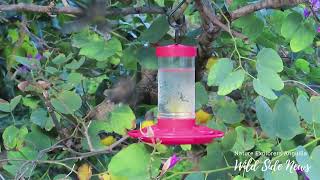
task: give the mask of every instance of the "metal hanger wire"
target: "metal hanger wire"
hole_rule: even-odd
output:
[[[175,43],[178,44],[180,43],[180,38],[182,35],[182,27],[184,26],[185,22],[185,17],[182,13],[182,16],[178,19],[176,20],[174,17],[174,15],[180,7],[184,4],[186,0],[182,0],[170,13],[168,16],[168,22],[171,27],[175,29]]]

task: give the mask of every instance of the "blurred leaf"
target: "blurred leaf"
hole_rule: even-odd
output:
[[[320,146],[315,147],[312,152],[310,156],[309,155],[305,148],[302,146],[298,146],[296,152],[296,153],[300,155],[295,156],[297,161],[301,166],[305,167],[309,166],[310,167],[309,171],[305,171],[305,173],[309,178],[310,180],[317,179],[320,177],[320,170],[319,172],[320,166],[320,160],[319,162],[320,156]]]
[[[274,107],[273,112],[266,102],[260,97],[256,98],[255,103],[256,101],[256,110],[258,119],[261,125],[262,129],[268,136],[272,138],[276,136],[286,140],[290,140],[291,139],[298,134],[301,133],[300,121],[298,113],[294,104],[291,98],[286,95],[282,95],[277,101]]]
[[[3,143],[6,149],[8,150],[16,148],[19,149],[22,145],[25,137],[28,133],[28,131],[26,127],[21,127],[23,128],[19,129],[16,127],[12,125],[13,126],[8,126],[4,131],[2,135],[3,141]]]
[[[273,90],[264,84],[258,79],[254,79],[253,82],[253,86],[255,91],[260,95],[272,100],[277,99],[277,98],[276,94],[272,91]]]
[[[134,123],[136,118],[135,115],[131,109],[128,105],[119,105],[118,107],[117,105],[111,113],[110,118],[108,121],[109,126],[111,130],[117,133],[122,135],[126,134],[127,130],[127,129],[131,129],[134,128]]]
[[[315,123],[320,123],[320,110],[319,112],[320,104],[320,98],[316,96],[314,96],[310,98],[310,103],[307,98],[306,96],[300,95],[297,100],[297,107],[301,117],[308,123],[310,124]]]
[[[23,97],[22,100],[23,105],[28,107],[32,109],[36,109],[38,107],[39,101],[40,100],[36,100],[31,97]]]
[[[33,165],[34,164],[30,163],[25,164],[25,166],[22,166],[22,161],[15,161],[15,159],[28,160],[34,160],[36,159],[42,161],[40,160],[45,160],[47,159],[47,155],[45,154],[41,156],[38,157],[39,153],[38,151],[29,147],[24,147],[17,151],[8,151],[7,155],[8,159],[9,159],[8,164],[4,165],[3,168],[4,169],[14,176],[15,175],[19,172],[24,171],[23,177],[28,177],[33,174],[32,173]]]
[[[281,58],[276,51],[270,48],[265,48],[260,51],[259,52],[257,56],[257,68],[258,70],[261,66],[263,68],[267,68],[272,70],[276,72],[281,72],[283,69],[283,63]]]
[[[241,126],[237,126],[235,130],[236,130],[237,137],[234,145],[232,149],[233,152],[243,152],[247,151],[251,149],[255,146],[255,141],[254,137],[255,133],[254,129]]]
[[[82,66],[85,61],[85,57],[81,57],[79,61],[75,60],[74,60],[71,62],[65,65],[66,68],[74,70],[78,69]]]
[[[150,169],[153,175],[157,174],[160,165],[160,161],[161,160],[156,157],[152,157],[145,147],[144,144],[132,144],[127,147],[123,149],[114,156],[113,157],[110,162],[108,166],[108,169],[111,174],[115,176],[121,176],[128,177],[129,180],[140,179],[149,179],[149,168],[152,168]],[[150,164],[151,157],[153,160],[152,164]]]
[[[310,71],[309,63],[310,65],[310,63],[304,59],[297,59],[294,64],[295,64],[295,67],[300,70],[304,72],[305,73],[309,73]]]
[[[207,146],[207,155],[203,157],[200,161],[200,170],[209,170],[223,168],[227,167],[226,161],[225,161],[223,152],[221,146],[218,142],[213,142]],[[234,170],[230,171],[226,170],[227,171],[223,171],[214,173],[210,173],[207,178],[208,179],[227,179],[229,178],[228,173],[233,171]]]
[[[293,12],[286,16],[281,27],[281,33],[285,38],[290,40],[296,32],[298,29],[300,24],[303,20],[302,16],[298,13],[297,12]]]
[[[48,136],[36,126],[34,124],[31,128],[31,132],[27,134],[25,138],[25,142],[27,146],[33,149],[42,150],[50,147],[54,144],[54,140]],[[39,138],[40,137],[42,138]]]
[[[158,67],[157,57],[155,55],[155,48],[151,47],[140,47],[142,48],[138,49],[137,55],[139,62],[139,63],[142,67],[147,69],[156,70]]]
[[[217,63],[213,66],[211,67],[208,75],[208,79],[207,84],[210,86],[217,86],[221,84],[228,75],[232,72],[233,66],[232,62],[230,59],[224,58],[223,59],[219,59]]]
[[[229,74],[219,86],[218,92],[218,95],[226,95],[232,92],[232,91],[237,89],[241,87],[245,77],[245,74],[243,70],[238,70]]]
[[[7,112],[11,112],[10,107],[10,103],[6,101],[2,100],[4,101],[0,101],[0,111]]]
[[[122,52],[122,47],[121,43],[117,38],[113,37],[110,40],[106,41],[97,35],[95,34],[89,34],[88,32],[84,31],[83,32],[73,35],[72,44],[74,46],[80,48],[80,50],[79,55],[83,55],[89,58],[94,59],[98,61],[107,61],[109,57]]]
[[[155,43],[159,41],[169,30],[169,25],[166,16],[161,16],[154,20],[150,27],[146,30],[140,35],[139,40],[144,41],[151,43]]]
[[[219,107],[216,116],[217,118],[222,120],[224,122],[230,124],[232,124],[240,122],[242,119],[240,112],[237,105],[234,101],[224,101]]]
[[[233,130],[231,130],[227,132],[222,139],[221,144],[222,149],[225,151],[231,150],[236,142],[237,138],[237,131]]]
[[[296,172],[293,169],[293,172],[289,172],[291,171],[285,168],[280,168],[279,170],[271,171],[269,170],[264,172],[264,179],[267,180],[298,180],[298,176]],[[286,166],[286,164],[283,164],[283,166]]]
[[[66,60],[68,60],[64,54],[60,54],[53,59],[52,60],[53,63],[59,65],[63,64],[64,63],[68,61]]]
[[[199,109],[204,105],[208,103],[208,94],[205,88],[202,84],[201,82],[197,82],[195,85],[196,101],[195,108],[198,109]]]
[[[262,32],[264,28],[264,23],[261,19],[257,17],[253,14],[249,15],[241,17],[233,22],[235,26],[242,28],[243,33],[249,37],[249,39],[254,41]]]
[[[52,118],[48,116],[48,113],[45,109],[41,108],[40,108],[33,111],[30,117],[30,120],[35,124],[41,127],[42,128],[47,129],[45,130],[50,131],[54,126]],[[58,115],[57,117],[59,117]]]
[[[60,93],[59,93],[56,98],[51,99],[51,102],[54,108],[58,111],[65,114],[71,114],[73,113],[81,107],[82,103],[80,96],[72,91],[64,91]]]
[[[186,180],[204,180],[205,178],[204,174],[202,173],[192,173],[188,175],[185,179]]]

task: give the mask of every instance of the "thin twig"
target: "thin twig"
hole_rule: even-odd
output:
[[[303,89],[309,93],[311,95],[316,96],[320,96],[320,95],[317,91],[305,84],[301,82],[293,80],[286,80],[283,82],[287,84],[285,85],[297,86]]]

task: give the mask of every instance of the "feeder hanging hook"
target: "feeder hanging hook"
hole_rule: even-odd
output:
[[[171,27],[175,29],[175,43],[178,44],[179,44],[181,39],[180,38],[182,35],[182,29],[185,24],[185,15],[184,17],[183,13],[179,19],[175,19],[174,15],[181,6],[185,3],[186,3],[186,0],[182,0],[170,13],[168,16],[168,22]]]

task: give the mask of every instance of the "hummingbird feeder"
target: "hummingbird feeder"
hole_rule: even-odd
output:
[[[141,129],[128,131],[128,135],[131,137],[140,139],[145,142],[150,143],[160,142],[162,144],[174,145],[183,144],[203,144],[210,143],[213,139],[222,137],[224,133],[195,123],[195,58],[197,55],[196,47],[179,44],[179,40],[181,35],[183,24],[185,20],[183,15],[174,26],[170,19],[177,10],[177,9],[183,5],[184,1],[182,1],[170,14],[168,18],[169,25],[175,28],[175,38],[176,44],[165,46],[160,46],[156,48],[156,55],[158,58],[158,118],[157,116],[158,121],[155,125]]]

